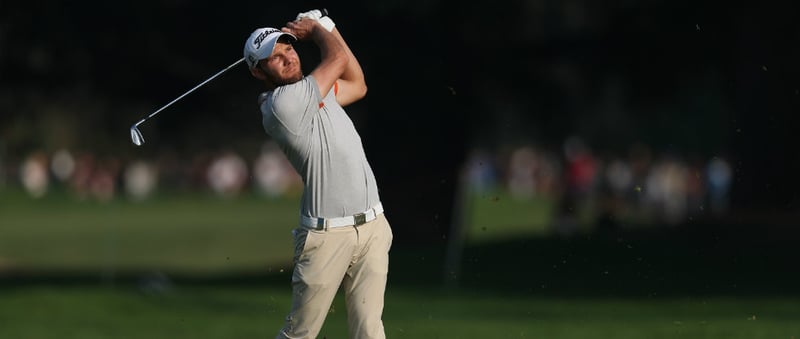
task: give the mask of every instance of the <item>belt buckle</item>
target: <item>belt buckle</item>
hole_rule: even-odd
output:
[[[326,223],[324,219],[322,218],[318,218],[315,226],[314,229],[318,231],[321,231],[325,230],[325,225]]]
[[[358,226],[366,223],[366,214],[364,213],[358,213],[353,216],[354,218],[355,226]]]

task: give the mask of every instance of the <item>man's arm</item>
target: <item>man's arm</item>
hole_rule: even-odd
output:
[[[344,47],[347,55],[347,64],[344,71],[338,81],[338,92],[336,96],[337,102],[344,107],[363,98],[366,94],[367,88],[363,71],[358,61],[352,52],[337,28],[334,27],[333,31],[331,32]]]
[[[342,77],[349,64],[348,49],[341,39],[332,33],[323,28],[316,20],[304,20],[300,19],[289,23],[281,30],[295,35],[300,40],[313,40],[320,50],[321,54],[321,62],[311,73],[317,83],[321,96],[324,97],[331,89],[336,81]]]

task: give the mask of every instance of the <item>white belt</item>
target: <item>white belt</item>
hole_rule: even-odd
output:
[[[362,225],[375,219],[384,212],[382,205],[380,202],[373,207],[361,213],[349,216],[334,218],[318,218],[305,216],[301,215],[301,225],[307,228],[317,230],[324,230],[328,228],[332,228],[348,226],[357,226]]]

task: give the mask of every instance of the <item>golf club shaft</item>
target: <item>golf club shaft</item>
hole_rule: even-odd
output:
[[[134,126],[137,126],[152,117],[158,113],[171,105],[197,89],[233,67],[244,61],[244,58],[241,58],[227,67],[191,89],[170,102],[149,115],[137,122]]]
[[[198,88],[202,86],[228,70],[233,67],[244,61],[244,58],[241,58],[227,67],[191,89],[160,108],[147,116],[143,118],[133,125],[137,127],[142,123],[154,116],[160,112],[194,91]],[[327,16],[328,12],[326,8],[319,9],[323,16]]]

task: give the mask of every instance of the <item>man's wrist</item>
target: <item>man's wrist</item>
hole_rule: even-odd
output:
[[[317,20],[321,25],[321,26],[329,32],[332,32],[335,26],[335,24],[332,19],[329,18],[331,17],[325,16]]]

